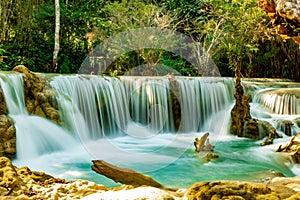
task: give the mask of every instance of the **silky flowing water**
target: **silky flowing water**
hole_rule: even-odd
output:
[[[34,170],[44,171],[54,176],[69,179],[88,179],[107,186],[115,186],[114,182],[96,173],[91,170],[91,160],[100,159],[122,167],[128,167],[149,175],[165,185],[176,187],[186,187],[197,181],[224,180],[258,180],[268,173],[267,170],[276,170],[287,176],[299,175],[299,166],[286,163],[275,151],[279,143],[284,143],[290,139],[286,136],[275,140],[275,144],[263,147],[259,145],[261,141],[239,138],[229,135],[229,123],[230,111],[234,103],[234,80],[230,78],[142,77],[125,77],[118,78],[82,75],[66,76],[54,76],[49,83],[56,93],[62,121],[61,127],[41,117],[29,115],[26,111],[24,100],[22,76],[14,74],[7,74],[0,77],[0,83],[6,99],[9,115],[14,119],[17,132],[17,157],[13,164],[18,166],[25,165]],[[279,133],[283,133],[279,125],[280,120],[286,119],[295,120],[298,116],[299,103],[292,94],[275,101],[273,111],[269,106],[273,101],[265,102],[264,90],[290,87],[299,88],[300,84],[283,81],[263,81],[243,80],[246,92],[252,95],[251,112],[253,117],[268,121],[276,127]],[[203,159],[204,155],[195,152],[193,142],[195,137],[200,137],[205,132],[210,132],[210,141],[215,147],[215,153],[219,155],[218,159],[207,162]],[[283,104],[294,109],[295,113],[274,112]],[[299,127],[295,124],[292,128],[293,135],[299,132]]]

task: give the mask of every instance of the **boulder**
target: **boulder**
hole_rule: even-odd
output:
[[[256,140],[261,139],[266,136],[264,132],[264,134],[260,134],[258,122],[258,120],[256,119],[251,118],[251,119],[245,122],[244,133],[243,132],[243,137],[254,139]]]
[[[8,116],[3,114],[1,114],[0,117],[0,136],[1,134],[0,141],[0,156],[2,156],[13,157],[16,153],[16,131],[13,120]]]
[[[28,112],[32,114],[47,118],[57,123],[59,123],[60,122],[59,113],[56,106],[55,101],[55,94],[49,89],[47,84],[44,78],[40,75],[32,72],[24,66],[22,65],[18,65],[12,70],[23,74],[24,86],[24,92],[26,107]]]
[[[273,126],[273,125],[266,121],[260,120],[259,119],[258,124],[260,128],[260,135],[264,135],[267,136],[266,140],[260,144],[263,146],[266,145],[273,144],[273,140],[276,138],[282,138],[282,135],[278,134],[276,130]]]

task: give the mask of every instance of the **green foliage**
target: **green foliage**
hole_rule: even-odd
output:
[[[197,71],[194,66],[193,66],[184,59],[181,57],[173,53],[169,52],[164,52],[162,62],[162,64],[172,68],[177,71],[180,75],[189,76],[198,76]]]
[[[247,0],[243,1],[233,0],[166,0],[156,1],[146,0],[142,1],[136,0],[108,1],[98,0],[70,0],[61,2],[61,17],[60,50],[58,56],[58,73],[76,73],[84,59],[93,48],[108,38],[128,29],[133,29],[147,27],[156,27],[175,30],[190,36],[196,43],[205,48],[213,58],[222,75],[233,76],[235,68],[241,68],[243,76],[252,77],[275,77],[300,78],[300,73],[297,68],[300,64],[300,48],[290,40],[285,41],[280,38],[271,27],[269,18],[259,8],[255,0]],[[0,2],[1,9],[0,18],[0,64],[1,70],[10,70],[16,65],[23,64],[33,71],[50,72],[53,57],[55,9],[53,1],[43,0],[9,0]],[[158,70],[154,67],[161,64],[171,67],[183,75],[190,76],[198,76],[197,72],[192,65],[178,55],[158,49],[138,49],[127,53],[115,59],[108,69],[112,75],[121,75],[137,66],[149,64],[153,71]]]

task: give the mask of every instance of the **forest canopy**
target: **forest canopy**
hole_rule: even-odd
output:
[[[300,64],[300,47],[290,40],[284,40],[276,34],[270,23],[268,16],[258,7],[256,0],[239,1],[235,0],[170,0],[154,1],[126,0],[114,1],[92,0],[70,0],[60,1],[60,49],[58,55],[58,66],[55,71],[52,66],[54,42],[55,16],[55,8],[54,1],[42,0],[0,0],[0,7],[0,62],[0,70],[10,70],[15,66],[21,64],[26,65],[30,70],[40,72],[77,73],[83,60],[93,48],[110,37],[125,30],[147,27],[175,30],[190,37],[208,52],[216,64],[222,76],[233,76],[235,67],[240,67],[243,77],[291,78],[296,79],[300,78],[300,73],[297,68]],[[149,58],[155,56],[157,64],[162,64],[172,67],[182,75],[195,76],[199,75],[192,65],[183,58],[171,52],[155,49],[144,49],[140,51],[131,51],[118,58],[109,69],[109,73],[113,75],[121,75],[133,67],[149,62]]]

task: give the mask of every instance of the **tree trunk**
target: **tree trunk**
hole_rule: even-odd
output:
[[[53,54],[53,67],[52,72],[56,72],[58,63],[56,62],[59,60],[57,60],[59,49],[59,42],[60,22],[60,9],[59,0],[55,0],[55,42]]]
[[[150,186],[158,188],[163,188],[163,186],[159,183],[150,177],[150,176],[142,174],[138,172],[128,168],[121,168],[106,162],[102,160],[93,160],[93,162],[92,169],[96,172],[109,178],[115,181],[123,184],[130,185],[137,187],[145,185],[146,186]]]

